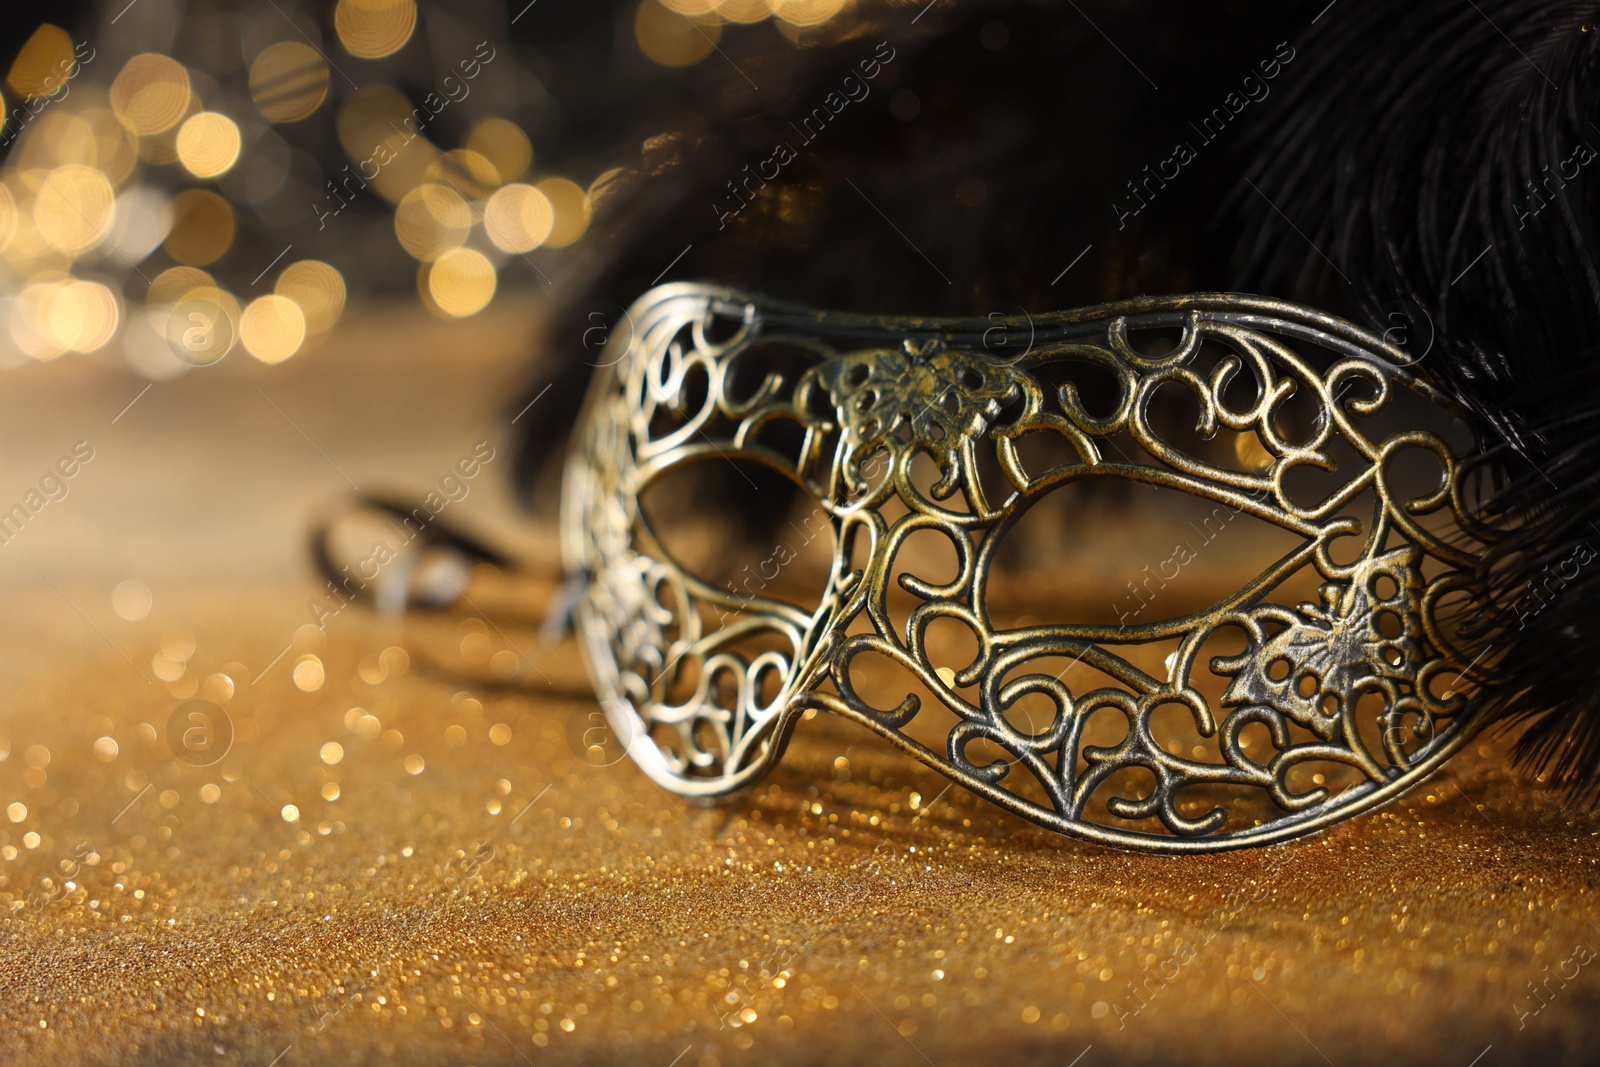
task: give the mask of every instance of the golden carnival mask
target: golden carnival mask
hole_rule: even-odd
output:
[[[1437,393],[1406,371],[1406,352],[1347,322],[1281,301],[1227,294],[1144,298],[1047,316],[957,321],[822,313],[702,284],[668,284],[643,295],[614,330],[580,422],[565,475],[562,533],[565,566],[585,581],[575,620],[597,695],[628,753],[653,780],[676,793],[704,798],[737,790],[773,767],[798,721],[824,711],[872,730],[970,790],[1046,828],[1110,845],[1164,852],[1208,851],[1279,841],[1316,831],[1393,798],[1440,766],[1478,725],[1467,698],[1480,666],[1470,635],[1476,565],[1491,534],[1468,520],[1461,459],[1425,422],[1444,419]],[[1095,479],[1181,490],[1206,513],[1196,530],[1247,514],[1289,534],[1293,546],[1241,585],[1200,608],[1157,621],[1143,594],[1194,581],[1202,571],[1187,558],[1136,585],[1114,621],[1080,622],[1059,598],[1008,616],[989,597],[1010,534],[1028,511],[1064,488]],[[655,483],[683,465],[737,461],[777,470],[810,496],[834,548],[825,586],[812,604],[715,581],[676,560],[640,502]],[[952,574],[918,574],[909,542],[930,537],[948,543]],[[1070,576],[1073,560],[1065,550],[1051,564]],[[1157,417],[1177,403],[1182,419]]]

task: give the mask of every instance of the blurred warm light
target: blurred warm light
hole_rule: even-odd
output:
[[[590,208],[591,215],[602,208],[606,199],[620,191],[623,187],[622,179],[629,174],[628,168],[616,167],[602,172],[591,182],[586,193]]]
[[[113,111],[105,107],[92,107],[80,112],[78,117],[92,129],[95,140],[95,155],[92,164],[104,174],[113,185],[119,185],[128,179],[138,161],[138,140],[122,123]]]
[[[422,269],[427,295],[438,310],[449,316],[460,318],[475,314],[488,304],[496,289],[496,270],[484,255],[472,249],[457,248],[445,253],[432,263],[425,264]]]
[[[228,291],[214,286],[199,286],[189,290],[172,306],[164,324],[164,335],[169,346],[183,361],[192,365],[204,366],[222,359],[238,341],[242,316],[237,299]]]
[[[342,44],[354,56],[370,59],[381,58],[397,51],[407,43],[415,28],[417,13],[413,0],[339,0],[334,15],[335,30]]]
[[[88,122],[63,107],[44,111],[23,129],[16,148],[9,158],[11,164],[21,169],[48,167],[71,163],[94,166],[98,155],[95,132]]]
[[[304,260],[292,264],[283,271],[275,285],[275,293],[293,301],[304,315],[306,330],[313,334],[320,334],[331,328],[341,315],[346,299],[346,288],[343,277],[338,270],[327,263],[315,260]]]
[[[73,46],[69,35],[59,27],[47,23],[40,26],[25,43],[12,64],[6,80],[15,91],[25,97],[47,97],[56,95],[76,70]]]
[[[18,209],[10,190],[0,183],[0,251],[4,251],[10,244],[12,239],[16,232],[18,220]]]
[[[434,183],[424,183],[404,195],[395,211],[395,232],[403,248],[414,257],[425,262],[433,260],[463,244],[470,230],[473,220],[472,211],[463,197],[452,188]]]
[[[831,19],[840,13],[844,6],[846,0],[771,0],[773,11],[778,18],[791,25],[801,27],[818,25]]]
[[[718,6],[719,0],[661,0],[664,6],[671,11],[685,16],[703,16],[711,14]]]
[[[555,220],[555,212],[548,197],[540,190],[527,184],[515,183],[501,188],[490,197],[484,211],[485,232],[495,246],[506,252],[526,253],[540,246],[550,236]]]
[[[297,41],[282,41],[266,47],[250,66],[249,89],[253,102],[264,117],[275,123],[294,122],[311,116],[326,97],[329,81],[329,71],[322,57],[312,47]]]
[[[92,352],[104,346],[115,335],[121,315],[120,301],[113,291],[100,283],[83,280],[73,280],[62,285],[54,294],[48,310],[48,324],[51,335],[62,348],[83,353]]]
[[[191,95],[188,73],[182,64],[169,57],[152,53],[142,53],[130,59],[114,80],[110,92],[111,106],[117,117],[131,132],[142,137],[154,136],[174,128],[188,114]]]
[[[359,188],[353,182],[364,179],[383,197],[397,203],[409,192],[427,179],[428,173],[439,153],[424,134],[418,133],[412,106],[406,97],[390,86],[368,86],[353,94],[339,109],[337,127],[340,142],[353,163],[342,175],[353,176],[351,189]]]
[[[716,14],[727,21],[737,23],[756,23],[764,20],[772,15],[773,9],[771,0],[718,0],[716,7]]]
[[[470,200],[477,201],[486,198],[501,183],[496,169],[490,161],[480,153],[467,149],[456,149],[444,153],[434,160],[428,169],[427,180],[450,186]]]
[[[387,85],[368,85],[354,92],[339,106],[336,127],[341,144],[349,158],[366,161],[385,139],[398,133],[403,135],[411,131],[404,124],[411,115],[411,104],[401,92]]]
[[[114,217],[115,194],[109,181],[97,169],[79,164],[69,164],[50,171],[45,177],[34,202],[32,218],[40,236],[62,252],[75,256],[87,251],[104,240]]]
[[[554,222],[550,233],[544,242],[546,246],[554,248],[564,247],[577,241],[588,230],[591,209],[586,191],[568,178],[552,177],[536,182],[536,188],[545,195],[552,207],[554,214]]]
[[[187,170],[197,178],[208,179],[217,177],[230,170],[239,157],[241,145],[239,128],[230,118],[217,112],[203,111],[188,118],[182,125],[178,133],[176,146],[179,160]]]
[[[475,125],[466,140],[465,147],[483,156],[494,166],[500,183],[514,182],[525,174],[532,161],[532,146],[525,132],[515,123],[501,118],[489,118]]]
[[[106,243],[115,256],[128,264],[140,263],[158,248],[168,235],[172,224],[171,204],[166,196],[154,188],[139,186],[125,191],[117,198],[112,226],[106,237]]]
[[[204,288],[215,288],[215,279],[207,272],[196,267],[178,266],[166,270],[157,275],[151,283],[146,296],[146,304],[152,306],[175,305],[193,291]]]
[[[221,257],[232,244],[235,228],[233,209],[226,199],[211,190],[189,189],[178,194],[172,201],[173,226],[164,244],[166,251],[178,262],[194,266],[203,266]]]
[[[43,361],[54,359],[67,349],[58,341],[50,327],[50,312],[55,299],[64,286],[65,275],[45,275],[39,280],[24,287],[17,297],[8,325],[13,340],[19,349],[32,358]]]
[[[691,18],[668,9],[658,0],[644,0],[635,17],[635,36],[640,49],[646,57],[661,65],[676,68],[688,67],[701,61],[713,51],[721,35],[721,23],[713,19]]]
[[[385,139],[378,158],[386,160],[370,182],[381,196],[397,204],[409,192],[425,181],[428,173],[439,154],[436,148],[422,136],[411,138],[396,132]]]
[[[257,298],[244,309],[240,324],[240,339],[247,351],[258,360],[270,364],[280,362],[294,355],[299,349],[305,338],[306,322],[300,307],[290,298],[275,293]]]

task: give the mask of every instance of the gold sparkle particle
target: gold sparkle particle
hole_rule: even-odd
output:
[[[494,266],[480,253],[471,249],[457,248],[445,253],[432,263],[423,265],[424,294],[431,299],[431,306],[447,316],[459,318],[474,315],[489,303],[496,289],[496,274]]]
[[[110,92],[110,103],[117,118],[131,133],[143,137],[150,137],[172,129],[184,118],[189,109],[191,89],[187,71],[181,63],[167,56],[151,53],[142,53],[133,57],[126,63],[113,82]]]
[[[297,822],[300,817],[300,812],[297,806],[291,803],[283,806],[280,810],[280,816],[285,822],[292,823]]]
[[[24,846],[30,850],[38,848],[42,840],[41,836],[36,832],[30,831],[24,835],[23,840]]]
[[[551,232],[545,241],[546,246],[553,248],[565,247],[579,240],[588,229],[591,216],[591,208],[588,197],[583,188],[566,178],[555,177],[542,180],[536,184],[536,188],[545,195],[551,204],[555,217]]]
[[[472,225],[472,212],[465,199],[453,189],[436,183],[425,183],[404,194],[396,210],[394,225],[397,238],[404,249],[415,258],[424,262],[432,261],[463,244]]]
[[[647,58],[660,65],[673,68],[689,67],[703,60],[714,50],[721,35],[721,21],[713,17],[688,16],[669,9],[658,0],[646,0],[638,9],[634,27],[636,40],[641,51]]]
[[[199,797],[202,802],[208,804],[214,804],[221,798],[221,789],[216,784],[208,783],[201,787],[199,791]]]
[[[303,343],[306,330],[304,315],[296,303],[283,295],[269,294],[252,301],[243,311],[240,324],[240,340],[251,355],[262,362],[272,364],[280,362],[294,355]]]
[[[322,762],[328,765],[335,765],[342,761],[344,754],[343,748],[339,743],[330,741],[321,746],[320,755]]]
[[[249,91],[253,102],[262,115],[274,123],[287,123],[301,120],[313,114],[326,97],[329,83],[329,71],[322,57],[312,48],[298,41],[281,41],[265,48],[250,66]]]
[[[307,332],[313,334],[323,334],[336,323],[343,311],[346,300],[346,285],[339,271],[327,263],[315,260],[302,260],[287,266],[274,285],[276,293],[295,302],[304,316]]]
[[[218,177],[231,169],[239,157],[241,140],[239,128],[231,119],[221,113],[202,111],[185,120],[179,130],[176,145],[179,160],[186,169],[197,178],[208,179]]]
[[[369,59],[381,58],[397,51],[406,44],[415,29],[417,13],[413,0],[339,0],[334,16],[335,30],[342,44],[353,56]]]
[[[489,737],[492,743],[496,745],[504,745],[508,744],[512,736],[512,731],[508,725],[501,723],[497,723],[489,730]]]
[[[110,762],[118,757],[120,748],[115,739],[109,736],[103,736],[98,738],[93,742],[92,749],[95,758],[101,762]]]
[[[131,622],[140,621],[147,617],[153,604],[153,598],[149,585],[137,579],[126,579],[113,588],[111,600],[114,613],[121,619]]]
[[[515,123],[503,118],[489,118],[475,125],[466,139],[464,147],[483,156],[495,169],[500,183],[514,182],[525,174],[531,164],[533,155],[531,143],[523,130]]]
[[[422,774],[426,767],[426,762],[423,756],[419,754],[412,754],[407,756],[403,762],[403,766],[407,773],[414,776]]]
[[[321,794],[324,800],[330,802],[338,800],[341,795],[341,789],[337,782],[331,781],[323,784],[321,788]]]
[[[173,226],[163,246],[169,254],[181,263],[196,266],[204,266],[222,256],[232,244],[235,232],[235,222],[232,206],[223,197],[209,190],[189,189],[178,194],[172,201]]]
[[[555,211],[548,197],[538,189],[527,184],[515,183],[497,190],[490,198],[484,210],[485,232],[497,248],[510,253],[526,253],[540,246],[551,234],[555,221]]]
[[[19,823],[23,821],[27,818],[28,812],[26,805],[20,802],[13,802],[7,806],[6,812],[9,820],[13,823]]]
[[[293,682],[298,689],[305,692],[315,692],[321,689],[325,680],[324,667],[319,657],[314,654],[305,654],[296,660],[292,673]]]
[[[54,97],[77,70],[72,41],[64,29],[47,23],[40,26],[28,39],[13,62],[5,81],[23,97]]]

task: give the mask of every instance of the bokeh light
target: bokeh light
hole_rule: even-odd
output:
[[[262,50],[250,66],[249,89],[252,100],[263,116],[275,123],[297,122],[313,114],[328,94],[329,71],[322,57],[312,47],[297,41],[280,41]]]
[[[131,58],[113,81],[110,92],[110,102],[115,115],[128,130],[141,137],[150,137],[173,129],[188,113],[191,95],[190,81],[185,66],[170,57],[153,53],[142,53]]]
[[[531,143],[525,132],[515,123],[502,118],[490,118],[476,124],[467,137],[465,148],[480,154],[494,166],[499,183],[513,183],[524,176],[532,162],[533,154]]]
[[[425,183],[407,193],[401,200],[395,212],[395,233],[402,247],[417,260],[430,261],[463,244],[471,228],[473,217],[472,210],[464,198],[452,188],[434,183]]]
[[[233,209],[226,199],[211,190],[188,189],[172,200],[172,229],[163,245],[167,253],[180,263],[196,266],[206,265],[221,257],[232,244],[235,228]]]
[[[44,176],[33,206],[33,220],[40,237],[61,251],[76,257],[105,239],[114,218],[115,193],[109,181],[97,169],[79,164],[71,164],[54,169]]]
[[[775,17],[793,26],[804,27],[821,25],[838,15],[844,7],[844,0],[770,0]]]
[[[553,177],[539,181],[535,186],[550,202],[554,215],[554,222],[550,233],[544,242],[548,247],[559,248],[571,245],[581,238],[588,228],[591,215],[591,209],[587,194],[583,188],[567,178]]]
[[[341,43],[354,56],[367,59],[376,59],[393,54],[406,44],[415,29],[417,14],[414,0],[339,0],[334,15],[334,26]]]
[[[658,0],[644,0],[635,17],[635,36],[640,49],[646,57],[661,65],[674,68],[688,67],[700,62],[713,52],[721,35],[721,22],[713,18],[693,17],[669,9]]]
[[[240,325],[240,340],[250,354],[264,363],[278,363],[294,355],[304,341],[306,330],[305,318],[299,306],[288,297],[274,293],[257,298],[244,309]]]
[[[216,112],[202,111],[185,120],[178,133],[176,146],[179,159],[185,168],[197,178],[206,179],[216,178],[228,171],[238,159],[241,146],[239,127],[226,116]]]
[[[23,97],[53,97],[76,72],[77,66],[70,36],[58,26],[47,23],[38,27],[19,51],[5,79],[10,87]]]
[[[457,248],[442,255],[436,260],[423,266],[421,280],[433,306],[446,316],[459,318],[473,315],[484,308],[493,297],[497,282],[495,268],[483,254],[473,249]]]
[[[332,328],[342,313],[346,298],[346,287],[343,277],[337,269],[324,262],[313,260],[303,260],[290,265],[281,273],[275,285],[276,293],[294,302],[300,309],[304,317],[306,331],[310,334],[321,334]]]
[[[772,0],[719,0],[715,8],[717,16],[728,22],[750,24],[763,21],[773,14]]]
[[[142,580],[129,578],[118,583],[113,590],[111,599],[113,612],[124,621],[137,622],[147,617],[153,605],[153,596],[150,587]]]
[[[120,300],[110,288],[97,282],[75,279],[62,284],[54,294],[49,307],[49,329],[54,339],[63,349],[83,353],[93,352],[104,346],[116,332],[121,316]]]
[[[497,248],[510,253],[527,253],[540,246],[550,236],[555,220],[555,212],[548,197],[535,187],[515,182],[498,190],[490,197],[484,210],[485,233]]]

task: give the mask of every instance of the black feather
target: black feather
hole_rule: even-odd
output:
[[[1416,369],[1450,396],[1469,421],[1482,448],[1476,466],[1486,486],[1480,517],[1511,533],[1493,547],[1482,569],[1489,596],[1478,645],[1495,668],[1476,696],[1498,724],[1525,726],[1515,753],[1545,775],[1579,790],[1600,787],[1600,630],[1589,611],[1600,591],[1600,526],[1600,444],[1596,386],[1600,386],[1600,237],[1595,210],[1600,184],[1600,27],[1600,4],[1481,0],[1475,4],[1428,0],[1415,4],[1342,3],[1318,23],[1322,32],[1304,47],[1306,67],[1272,128],[1257,129],[1258,158],[1234,208],[1244,222],[1239,281],[1327,307],[1353,304],[1358,318],[1380,322],[1398,306],[1430,318],[1435,345]]]

